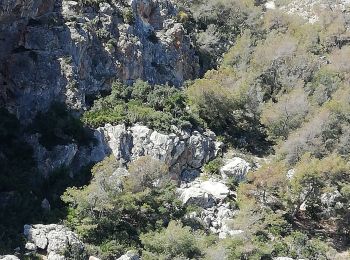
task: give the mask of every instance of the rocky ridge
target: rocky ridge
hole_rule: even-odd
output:
[[[77,169],[92,162],[95,163],[100,161],[112,153],[118,162],[127,163],[136,159],[142,156],[151,156],[166,163],[175,177],[179,177],[183,171],[191,169],[199,169],[206,163],[217,156],[222,147],[222,143],[217,141],[214,133],[209,131],[201,133],[197,131],[182,131],[173,125],[173,131],[169,134],[160,133],[145,126],[135,125],[127,128],[124,124],[116,125],[112,125],[108,124],[103,127],[98,128],[94,133],[96,142],[88,146],[79,147],[75,144],[59,145],[48,150],[39,143],[37,135],[33,135],[27,138],[29,143],[34,147],[34,156],[43,174],[47,175],[54,170],[71,165],[73,169]]]

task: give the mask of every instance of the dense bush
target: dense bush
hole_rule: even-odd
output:
[[[129,87],[118,82],[113,83],[111,94],[103,98],[96,100],[92,108],[84,114],[83,121],[90,126],[95,127],[102,126],[107,123],[117,124],[122,123],[129,125],[136,123],[141,123],[154,129],[167,132],[171,129],[171,125],[175,125],[179,127],[191,127],[201,125],[200,121],[187,111],[186,106],[186,102],[187,98],[185,94],[176,88],[167,86],[152,86],[145,82],[139,80]]]
[[[209,162],[203,166],[203,169],[205,173],[215,175],[220,173],[220,169],[223,165],[223,161],[222,158],[215,158],[215,159]]]

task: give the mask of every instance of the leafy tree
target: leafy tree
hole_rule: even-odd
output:
[[[119,163],[111,156],[95,166],[92,171],[94,176],[90,184],[82,188],[69,188],[62,197],[63,201],[69,204],[69,214],[66,222],[83,237],[85,241],[99,247],[100,254],[118,256],[121,252],[121,248],[137,248],[140,246],[138,238],[141,232],[147,232],[165,226],[173,219],[180,218],[184,213],[181,203],[177,198],[174,185],[169,179],[165,165],[151,158],[141,158],[132,163],[129,167],[130,173],[120,167]],[[139,177],[141,182],[137,182]]]

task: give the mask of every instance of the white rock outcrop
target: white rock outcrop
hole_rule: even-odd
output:
[[[71,231],[62,225],[52,224],[47,225],[39,224],[34,225],[24,225],[24,235],[28,241],[26,245],[26,249],[31,251],[40,250],[45,250],[47,253],[47,260],[63,260],[65,259],[63,255],[64,250],[68,248],[73,248],[79,252],[83,252],[84,248],[83,244],[75,233]]]
[[[196,180],[190,183],[181,185],[181,186],[178,190],[179,195],[180,193],[180,198],[183,204],[190,205],[196,205],[203,208],[209,208],[213,206],[217,201],[221,201],[225,199],[230,193],[228,187],[223,183],[218,181],[212,180],[203,181],[198,177]]]
[[[225,165],[221,167],[220,172],[222,176],[223,179],[228,179],[226,178],[231,177],[233,178],[238,182],[240,182],[246,179],[246,176],[248,172],[251,168],[250,164],[244,160],[238,157],[234,157],[234,158],[226,160],[224,164]]]
[[[99,150],[103,149],[107,153],[113,153],[117,160],[124,162],[128,162],[147,155],[165,162],[171,167],[172,172],[180,173],[185,169],[197,169],[201,167],[207,162],[215,157],[222,146],[222,142],[216,142],[215,134],[211,132],[200,133],[196,131],[185,133],[173,126],[173,133],[168,134],[164,134],[141,125],[135,125],[131,127],[127,127],[123,124],[115,125],[106,124],[105,126],[97,129],[95,135],[102,144],[96,146]],[[98,153],[97,151],[93,153]]]
[[[265,3],[265,8],[268,9],[275,10],[276,9],[276,5],[274,1],[269,1]]]

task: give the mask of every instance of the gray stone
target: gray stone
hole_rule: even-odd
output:
[[[37,247],[34,243],[27,242],[25,245],[25,249],[32,251],[34,251],[38,248]]]
[[[190,183],[181,185],[179,189],[178,187],[178,192],[183,204],[189,205],[190,204],[199,206],[203,208],[210,208],[215,205],[217,201],[222,201],[231,193],[227,186],[223,183],[217,180],[212,179],[204,181],[198,178],[196,180]]]
[[[327,217],[331,217],[336,215],[336,211],[340,209],[344,206],[343,203],[339,202],[342,197],[341,193],[337,190],[333,190],[335,191],[324,193],[322,194],[320,198],[321,204],[323,209],[322,210],[321,214]]]
[[[99,258],[92,256],[91,257],[90,255],[89,260],[101,260]]]
[[[33,147],[34,153],[34,157],[38,164],[38,168],[43,175],[47,176],[53,171],[71,165],[78,151],[78,146],[74,143],[66,145],[58,145],[54,147],[50,150],[47,149],[39,143],[39,135],[32,135],[26,138],[28,143]]]
[[[288,170],[287,175],[287,177],[290,181],[292,179],[295,174],[295,169],[292,169]]]
[[[236,181],[240,182],[246,179],[246,176],[248,172],[251,168],[250,164],[244,160],[238,157],[233,158],[226,161],[224,166],[220,168],[220,172],[223,178],[223,179],[227,179],[229,177],[233,177]]]
[[[322,204],[327,207],[331,207],[335,205],[337,201],[337,199],[342,197],[342,196],[338,190],[336,190],[332,192],[323,193],[320,198]]]
[[[100,12],[105,14],[112,15],[114,12],[114,10],[110,4],[106,3],[101,3],[99,4]]]
[[[201,222],[205,227],[213,233],[218,234],[220,238],[226,238],[226,237],[240,234],[244,231],[231,229],[231,223],[237,211],[234,210],[229,202],[225,202],[226,198],[235,194],[225,185],[225,183],[221,180],[212,178],[208,180],[202,180],[200,177],[189,183],[183,183],[177,191],[182,203],[186,205],[195,205],[201,207],[202,209],[200,214],[187,214],[186,218]]]
[[[48,225],[39,224],[35,225],[24,225],[24,234],[28,242],[26,243],[32,248],[38,248],[47,251],[48,259],[53,260],[57,260],[66,259],[61,255],[67,247],[73,248],[78,251],[83,252],[84,246],[82,242],[78,238],[76,234],[69,230],[65,227],[61,225],[52,224]],[[34,250],[28,248],[26,247],[29,250]]]
[[[33,228],[33,227],[29,225],[25,225],[24,228],[24,234],[29,242],[33,243],[37,247],[40,249],[46,249],[48,242],[46,235],[46,230],[38,228]]]
[[[128,252],[117,259],[118,260],[138,260],[140,259],[137,253],[136,253],[132,251],[128,251]]]
[[[0,256],[0,260],[20,260],[17,256],[11,255],[7,255],[3,256]]]
[[[47,260],[66,260],[66,258],[62,255],[56,253],[52,251],[50,252],[49,253],[47,257]]]
[[[207,208],[212,207],[215,203],[215,201],[213,195],[206,192],[199,187],[194,186],[184,189],[180,189],[180,194],[181,192],[180,198],[185,205],[194,205],[199,206],[203,208]]]
[[[312,23],[319,21],[320,10],[331,12],[338,11],[342,12],[346,12],[350,4],[349,0],[330,1],[326,0],[295,0],[280,8],[280,9],[285,11],[290,14],[297,15]]]

